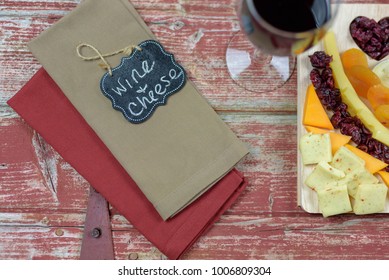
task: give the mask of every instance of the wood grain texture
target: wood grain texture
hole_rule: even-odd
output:
[[[133,0],[133,4],[160,41],[174,54],[187,70],[190,78],[231,129],[249,146],[250,154],[237,167],[248,179],[250,184],[237,201],[208,232],[203,235],[182,258],[187,259],[389,259],[388,218],[385,214],[362,217],[347,215],[325,219],[318,215],[307,214],[297,206],[297,108],[297,77],[296,72],[284,88],[276,91],[257,94],[243,90],[230,79],[225,64],[225,52],[229,41],[239,27],[235,13],[233,0],[159,0],[147,1]],[[0,4],[0,259],[77,259],[80,252],[89,186],[87,182],[6,104],[7,100],[15,94],[30,78],[40,66],[25,46],[27,42],[49,27],[78,4],[79,0],[46,0],[34,1],[2,0]],[[162,259],[166,258],[113,208],[111,214],[116,259]],[[344,1],[354,3],[386,3],[388,0]]]

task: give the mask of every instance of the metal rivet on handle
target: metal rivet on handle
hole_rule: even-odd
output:
[[[133,260],[137,260],[138,258],[138,254],[136,253],[130,253],[128,257],[128,259]]]
[[[101,235],[102,234],[101,229],[96,227],[96,228],[93,229],[91,233],[91,234],[93,238],[99,238]]]

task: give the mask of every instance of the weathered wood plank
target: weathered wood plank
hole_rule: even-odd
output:
[[[324,219],[319,215],[309,215],[297,207],[296,178],[297,135],[296,126],[296,74],[282,90],[260,94],[256,94],[243,90],[230,79],[226,68],[224,54],[229,41],[239,27],[235,12],[233,0],[160,0],[146,1],[134,0],[132,2],[158,39],[176,56],[188,71],[189,76],[222,118],[249,147],[251,153],[238,166],[250,182],[247,189],[219,221],[195,243],[192,249],[184,255],[185,259],[388,259],[388,217],[384,215],[374,215],[363,217],[348,215]],[[40,66],[26,47],[27,42],[49,27],[76,6],[80,0],[2,0],[0,6],[0,259],[77,259],[79,255],[89,186],[87,182],[6,105],[6,101],[24,85]],[[115,210],[111,208],[115,253],[118,259],[159,259],[165,257]],[[347,3],[387,3],[387,0],[346,0]]]
[[[182,259],[346,259],[388,259],[389,237],[380,235],[380,232],[388,230],[387,222],[389,218],[385,216],[379,216],[382,223],[377,223],[377,218],[344,216],[328,219],[324,219],[318,215],[300,216],[287,216],[245,215],[241,216],[231,215],[226,215],[194,244],[193,248],[184,255]],[[82,234],[82,225],[81,215],[74,221],[70,222],[69,215],[65,214],[61,215],[54,214],[60,221],[57,226],[45,226],[43,221],[35,225],[16,226],[11,224],[0,227],[0,259],[78,259]],[[113,236],[116,255],[117,259],[135,258],[140,259],[160,259],[165,257],[158,250],[133,228],[126,226],[120,230],[113,222],[114,227]],[[23,222],[27,221],[27,216],[14,217],[13,215],[12,220],[19,219]],[[1,218],[1,223],[6,223],[4,213]],[[47,220],[53,220],[53,216],[48,215]],[[114,221],[118,221],[114,216]]]
[[[246,216],[238,216],[227,215],[195,244],[185,257],[193,259],[389,259],[389,253],[388,236],[380,234],[388,230],[387,224],[388,216],[365,217],[357,218],[349,216],[342,216],[324,220],[320,215],[301,216],[293,217],[286,215],[282,217]]]
[[[4,142],[0,142],[0,163],[2,167],[0,171],[0,197],[8,198],[0,201],[0,208],[27,208],[31,206],[31,202],[35,200],[34,207],[85,209],[88,184],[37,134],[18,117],[8,118],[0,116],[0,133]],[[266,212],[275,207],[285,209],[284,203],[295,206],[296,196],[296,181],[294,177],[296,170],[296,143],[295,116],[284,115],[278,116],[252,115],[235,113],[231,114],[222,113],[221,117],[231,128],[248,146],[250,153],[237,167],[248,178],[250,185],[245,192],[238,207],[234,207],[235,211],[252,212]],[[295,211],[296,207],[292,207],[290,211]]]
[[[68,228],[64,230],[59,230],[54,228],[38,227],[0,227],[0,258],[3,259],[75,259],[79,256],[80,246],[75,246],[76,243],[82,244],[80,242],[82,235],[81,229],[73,228]]]
[[[359,250],[353,249],[351,258],[373,258],[379,253],[366,249],[371,242],[385,246],[386,239],[379,234],[386,229],[386,216],[374,216],[367,218],[353,216],[325,219],[317,215],[307,215],[296,207],[296,183],[289,179],[294,175],[294,171],[285,177],[285,169],[293,168],[295,140],[287,141],[289,139],[295,139],[295,116],[271,116],[236,114],[222,114],[223,119],[245,142],[251,144],[251,156],[239,165],[248,177],[251,183],[247,190],[238,201],[216,225],[195,244],[193,248],[184,258],[202,259],[235,258],[276,258],[280,259],[295,258],[339,258],[339,242],[344,250],[359,243]],[[45,213],[45,205],[41,205],[37,210],[42,212],[35,213],[30,204],[25,205],[30,213],[14,213],[12,207],[6,207],[6,214],[3,207],[0,222],[3,232],[8,238],[3,238],[0,234],[0,248],[5,247],[3,258],[77,258],[82,232],[85,205],[71,197],[68,197],[61,202],[61,208],[57,210],[50,209],[51,213]],[[120,215],[115,215],[113,219],[114,239],[117,258],[126,259],[132,253],[137,253],[137,258],[158,259],[162,255]],[[9,252],[10,235],[19,245]],[[64,231],[65,241],[55,234],[57,229]],[[32,139],[34,134],[31,130],[25,138]],[[35,203],[42,198],[34,197],[29,201]],[[326,256],[316,254],[319,249],[325,252]],[[5,125],[15,119],[0,122]],[[275,157],[274,147],[280,147]],[[71,186],[69,190],[74,191],[77,186]],[[352,234],[353,242],[347,241]],[[372,240],[362,246],[366,239]],[[67,203],[72,205],[68,208],[64,207]],[[334,237],[338,243],[332,244]],[[25,149],[32,148],[26,144]],[[66,188],[66,183],[60,185]],[[24,134],[18,131],[19,136]]]
[[[0,133],[1,137],[0,148],[0,209],[33,209],[37,208],[44,209],[55,209],[62,208],[85,209],[88,190],[88,183],[46,143],[41,137],[19,118],[9,118],[0,116]]]
[[[293,212],[298,211],[296,201],[297,194],[296,183],[296,157],[297,149],[296,121],[294,115],[267,115],[241,114],[237,113],[231,114],[222,114],[221,116],[238,137],[247,144],[250,152],[240,164],[236,167],[242,171],[249,182],[247,189],[239,200],[239,204],[232,208],[238,212],[242,211],[246,213],[255,213],[271,211],[289,211]]]

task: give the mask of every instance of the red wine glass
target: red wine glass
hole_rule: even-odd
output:
[[[319,42],[330,27],[338,12],[340,0],[241,0],[236,4],[241,28],[234,36],[229,43],[226,54],[227,67],[231,77],[240,86],[250,91],[257,92],[266,92],[277,89],[286,83],[292,75],[296,65],[296,57]]]

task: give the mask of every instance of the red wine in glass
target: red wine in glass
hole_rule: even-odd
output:
[[[260,92],[280,87],[287,81],[292,74],[295,66],[295,56],[303,52],[319,42],[331,24],[336,13],[339,0],[242,0],[238,9],[238,13],[242,30],[231,41],[227,50],[227,65],[232,78],[240,85],[249,90]]]

